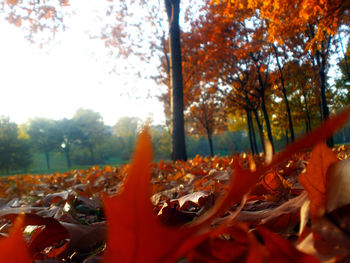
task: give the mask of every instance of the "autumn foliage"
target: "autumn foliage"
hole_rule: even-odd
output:
[[[306,136],[300,139],[270,160],[257,156],[243,156],[204,158],[199,156],[186,162],[162,162],[152,164],[152,144],[146,128],[140,135],[132,164],[113,168],[108,166],[102,169],[96,167],[86,171],[73,171],[64,174],[11,176],[1,179],[1,219],[0,262],[174,262],[179,259],[189,262],[317,262],[327,259],[339,260],[347,258],[350,249],[345,241],[349,239],[347,221],[349,204],[333,192],[332,187],[349,187],[346,170],[348,151],[344,146],[332,151],[321,142],[345,123],[350,113],[350,107]],[[314,146],[313,152],[307,150]]]

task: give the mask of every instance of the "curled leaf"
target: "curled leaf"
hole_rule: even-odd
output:
[[[327,172],[330,166],[338,161],[335,154],[323,143],[316,145],[312,152],[312,156],[309,164],[306,169],[306,172],[300,175],[299,180],[306,190],[308,194],[310,201],[310,212],[311,218],[316,218],[321,216],[324,214],[326,205],[326,192]]]
[[[333,164],[329,169],[327,176],[326,196],[327,198],[326,204],[327,212],[330,212],[340,207],[350,204],[350,160],[344,160]]]

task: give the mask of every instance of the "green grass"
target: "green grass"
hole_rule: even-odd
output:
[[[51,169],[59,169],[67,166],[66,161],[63,154],[58,153],[51,153],[50,158],[50,165]],[[42,152],[41,154],[34,154],[33,157],[33,166],[32,164],[33,169],[37,169],[42,170],[46,169],[47,171],[47,166],[45,156]]]
[[[33,154],[33,164],[27,170],[21,169],[15,170],[11,170],[8,175],[23,174],[52,174],[56,172],[62,173],[77,169],[82,169],[86,170],[93,166],[98,166],[103,167],[107,165],[113,166],[117,166],[127,162],[117,158],[111,158],[102,164],[86,165],[74,165],[73,163],[71,168],[67,168],[67,163],[64,155],[60,153],[52,153],[50,156],[50,169],[47,169],[46,159],[44,154]],[[7,174],[2,174],[0,170],[0,175],[5,176]]]

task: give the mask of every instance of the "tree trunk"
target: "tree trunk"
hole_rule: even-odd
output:
[[[305,133],[307,133],[311,131],[310,123],[310,119],[309,118],[308,113],[306,113],[305,126]]]
[[[318,49],[316,52],[316,58],[320,80],[320,86],[321,106],[321,120],[323,121],[329,118],[329,109],[327,104],[326,95],[326,58],[324,54],[322,54]],[[331,135],[331,137],[327,139],[327,144],[329,147],[333,147],[334,145],[333,137]]]
[[[247,119],[248,133],[250,145],[250,148],[253,155],[255,153],[255,149],[254,149],[252,136],[251,121],[251,115],[250,117],[249,112],[246,108],[245,110],[246,110]]]
[[[305,110],[304,113],[305,111],[305,128],[306,128],[305,132],[307,133],[311,131],[311,119],[309,111],[309,107],[306,94],[305,93],[304,91],[303,94],[300,96],[303,96],[304,100],[304,105],[302,105],[302,102],[300,102],[302,106]]]
[[[46,163],[47,165],[47,169],[50,170],[51,169],[50,166],[50,153],[48,152],[43,153],[45,154]]]
[[[306,118],[306,131],[307,133],[311,131],[311,120],[308,108],[306,106],[306,112],[305,110]]]
[[[256,139],[254,124],[252,117],[251,120],[251,124],[252,134],[253,144],[255,149],[255,153],[258,154],[259,152]]]
[[[91,159],[90,160],[91,164],[95,164],[94,152],[93,147],[92,145],[88,145],[88,148],[90,152],[90,157]]]
[[[208,138],[207,136],[208,140],[210,153],[210,156],[214,157],[212,156],[214,156],[214,152],[212,139],[212,135],[210,134],[208,134]]]
[[[267,113],[265,102],[265,96],[264,87],[262,86],[262,90],[260,91],[261,97],[261,109],[263,113],[266,125],[267,135],[268,138],[270,142],[272,147],[272,151],[275,152],[275,147],[274,147],[272,135],[270,121],[269,116]],[[260,74],[259,72],[259,79],[261,79]],[[264,85],[261,83],[260,83],[260,85]],[[265,150],[265,146],[264,144],[264,148]],[[264,143],[263,141],[262,143]]]
[[[68,169],[69,168],[71,168],[71,164],[70,151],[70,146],[69,148],[68,144],[66,144],[65,152],[67,164]]]
[[[286,146],[287,145],[289,144],[289,140],[288,129],[285,130]]]
[[[287,94],[284,81],[284,77],[282,68],[279,61],[277,50],[276,46],[273,43],[272,47],[273,46],[275,53],[276,57],[276,61],[279,69],[281,82],[283,96],[286,107],[287,114],[289,123],[289,127],[291,135],[291,140],[293,143],[295,139],[293,125],[291,113],[289,105],[289,100],[288,102]]]
[[[248,124],[249,136],[251,136],[251,145],[252,153],[258,153],[259,151],[257,145],[255,133],[254,122],[251,114],[252,110],[251,107],[245,108],[246,111]],[[245,99],[248,105],[251,105],[247,92],[245,92]]]
[[[169,39],[170,61],[170,74],[171,90],[172,94],[171,99],[171,109],[173,118],[172,123],[172,160],[187,160],[184,126],[184,118],[183,85],[182,70],[180,36],[179,20],[180,6],[180,0],[165,0],[165,4],[169,23]]]
[[[260,86],[260,90],[259,90],[261,97],[262,104],[261,104],[264,117],[266,125],[267,132],[268,138],[271,144],[273,152],[274,153],[275,151],[273,139],[269,118],[266,107],[265,100],[265,86],[262,79],[259,69],[258,70],[258,78]]]
[[[272,147],[273,152],[274,154],[275,150],[273,139],[271,128],[271,127],[267,111],[265,103],[265,100],[263,96],[262,101],[262,110],[264,117],[266,125],[267,132],[268,138],[270,142]]]
[[[326,99],[326,80],[325,63],[325,59],[321,52],[317,50],[316,53],[316,59],[320,81],[320,86],[321,106],[321,120],[323,121],[329,117],[329,111]]]
[[[250,111],[248,109],[244,109],[246,110],[247,119],[248,131],[250,146],[252,154],[253,154],[257,153],[256,142],[256,140],[254,143],[254,140],[253,135],[255,137],[254,133],[254,129],[253,125]]]
[[[258,113],[256,109],[254,110],[253,111],[253,112],[255,116],[259,132],[260,138],[261,143],[263,151],[265,152],[265,142],[264,144],[265,140],[264,138],[263,129],[261,123],[259,119]]]
[[[208,121],[208,117],[207,112],[205,106],[201,108],[204,114],[205,128],[207,134],[208,144],[209,144],[210,156],[214,156],[213,144],[212,139],[212,130],[210,126]]]
[[[332,35],[328,35],[328,39],[323,40],[320,44],[319,42],[320,49],[317,49],[315,55],[311,55],[316,57],[316,60],[318,71],[320,82],[320,92],[321,120],[323,121],[329,118],[329,109],[327,104],[326,95],[326,68],[327,60],[330,48],[330,44],[332,39]],[[327,144],[329,147],[333,147],[334,145],[333,137],[332,136],[326,140]],[[309,25],[309,29],[310,31],[311,37],[315,37],[315,28],[313,25]]]

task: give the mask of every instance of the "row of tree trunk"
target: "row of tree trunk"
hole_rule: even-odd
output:
[[[180,0],[165,0],[165,5],[169,23],[169,43],[170,57],[169,64],[171,99],[172,140],[171,145],[172,148],[171,155],[172,160],[187,160],[185,139],[184,122],[183,84],[181,56],[180,31],[179,23],[180,5]],[[329,116],[329,111],[326,99],[326,67],[331,37],[324,42],[321,50],[317,50],[313,57],[317,67],[320,81],[321,120],[326,120]],[[257,110],[246,109],[247,121],[251,151],[256,154],[258,150],[252,117],[250,113],[254,113],[263,149],[265,149],[264,144],[263,126],[259,120]],[[258,64],[257,64],[258,79],[260,87],[259,91],[261,99],[261,108],[264,118],[268,139],[272,146],[273,151],[275,151],[269,116],[266,108],[265,95],[266,86],[263,80]],[[276,61],[280,74],[281,86],[289,124],[289,129],[286,133],[291,135],[291,142],[295,141],[295,136],[293,126],[292,117],[286,91],[282,66],[281,66],[276,46],[273,45],[275,53]],[[329,146],[333,146],[333,138],[326,141]],[[211,152],[213,153],[211,138],[208,136]],[[314,28],[310,28],[311,37],[314,37]],[[310,129],[310,122],[307,127]]]

